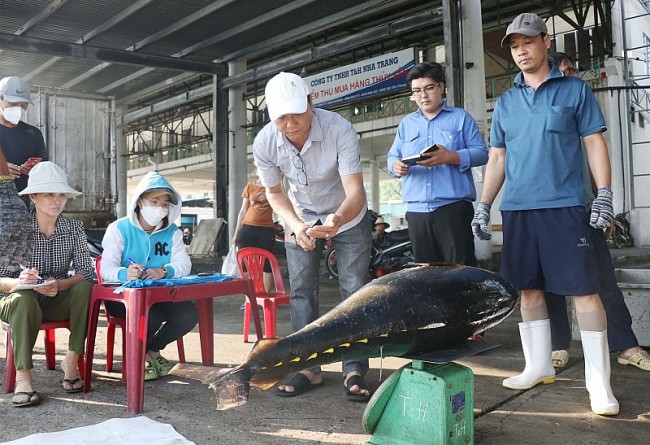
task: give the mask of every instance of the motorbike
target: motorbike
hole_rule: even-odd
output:
[[[630,232],[630,225],[626,217],[628,212],[624,213],[620,213],[615,216],[614,221],[615,224],[614,233],[612,237],[612,242],[616,248],[634,247],[634,240]]]
[[[369,267],[369,274],[372,279],[377,278],[405,267],[414,260],[411,250],[411,242],[409,236],[408,229],[390,231],[391,239],[391,244],[387,247],[380,247],[373,242]],[[326,267],[331,277],[338,279],[338,269],[335,249],[331,248],[326,255]]]

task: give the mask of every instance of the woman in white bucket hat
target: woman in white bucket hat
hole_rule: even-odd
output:
[[[64,373],[63,388],[67,393],[80,392],[83,386],[77,364],[78,356],[84,353],[88,309],[93,277],[93,268],[82,223],[61,215],[68,199],[81,194],[68,185],[66,172],[52,162],[46,161],[38,164],[31,171],[27,187],[18,194],[28,196],[31,203],[33,253],[29,264],[21,265],[21,271],[12,272],[7,268],[0,267],[0,319],[12,326],[12,342],[17,373],[15,390],[12,403],[16,407],[35,405],[41,400],[34,388],[32,373],[32,352],[42,321],[70,320],[69,350],[60,365]],[[72,276],[68,276],[70,264],[75,272]]]

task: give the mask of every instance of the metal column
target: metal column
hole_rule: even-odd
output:
[[[229,145],[228,150],[229,161],[228,168],[228,211],[227,215],[229,240],[232,239],[236,228],[237,218],[241,203],[241,193],[248,181],[247,160],[247,132],[245,127],[246,123],[246,102],[245,98],[246,84],[241,84],[230,87],[228,91],[229,103],[228,126]],[[228,63],[230,77],[246,71],[246,59],[238,59]]]
[[[485,81],[485,73],[483,44],[481,4],[479,0],[466,0],[462,2],[460,14],[462,35],[462,55],[461,66],[463,70],[463,102],[465,110],[469,112],[476,122],[486,142],[489,137],[487,133],[487,111]],[[492,242],[475,239],[475,252],[478,260],[486,260],[492,257]],[[477,199],[480,199],[483,187],[483,175],[485,166],[472,169],[476,187]]]

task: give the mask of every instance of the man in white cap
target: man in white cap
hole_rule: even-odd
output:
[[[31,90],[30,85],[20,78],[15,76],[11,76],[0,79],[0,144],[5,154],[11,175],[15,178],[16,187],[19,192],[27,186],[28,175],[35,164],[48,159],[48,155],[42,133],[39,129],[24,122],[24,114],[31,102]]]
[[[604,415],[617,415],[619,405],[611,390],[606,314],[599,296],[593,238],[590,226],[601,230],[609,227],[613,217],[610,162],[603,133],[606,129],[604,118],[591,89],[580,79],[563,75],[546,57],[551,41],[545,22],[535,14],[525,13],[516,17],[508,27],[501,46],[509,48],[513,59],[521,71],[516,77],[512,88],[499,97],[494,109],[490,138],[491,151],[485,174],[484,188],[472,225],[474,234],[481,239],[489,239],[490,206],[504,183],[505,188],[501,204],[503,227],[503,244],[501,272],[520,292],[522,321],[519,325],[526,366],[522,373],[504,380],[503,387],[519,390],[528,389],[540,383],[554,383],[555,374],[551,361],[551,334],[548,311],[544,298],[544,291],[573,296],[580,328],[585,361],[585,376],[593,413]],[[589,166],[598,190],[589,215],[586,211],[581,139],[587,155]]]
[[[366,283],[371,249],[371,224],[363,182],[358,137],[351,123],[336,113],[313,107],[309,88],[300,76],[282,71],[267,83],[265,93],[267,108],[271,122],[262,129],[254,141],[253,151],[259,177],[266,190],[267,198],[273,209],[285,223],[290,236],[285,239],[285,243],[291,288],[290,310],[293,330],[297,331],[318,317],[318,282],[321,254],[327,240],[331,240],[337,254],[341,299],[346,298]],[[343,362],[344,383],[349,400],[367,401],[371,395],[363,377],[368,369],[368,360],[353,360]],[[296,373],[289,382],[278,387],[276,394],[281,397],[293,397],[321,385],[323,380],[319,366]],[[289,190],[285,193],[282,182],[284,177],[288,178]]]

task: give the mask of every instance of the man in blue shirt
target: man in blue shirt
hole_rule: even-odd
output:
[[[402,198],[407,205],[407,218],[414,259],[418,262],[448,262],[476,266],[474,243],[470,225],[474,211],[472,202],[477,198],[471,168],[486,164],[488,156],[486,144],[473,118],[463,109],[447,106],[442,99],[445,89],[445,77],[443,67],[436,63],[419,63],[406,76],[419,109],[405,117],[398,127],[396,137],[387,157],[388,169],[392,175],[403,179]],[[416,154],[435,143],[438,147],[435,151],[422,155],[426,158],[411,167],[401,160]]]
[[[606,314],[598,294],[598,278],[592,272],[596,268],[591,228],[606,229],[613,219],[610,164],[604,136],[605,122],[597,102],[588,86],[578,78],[565,76],[546,58],[551,42],[545,23],[535,14],[525,13],[518,16],[508,27],[501,46],[509,48],[514,61],[521,70],[515,79],[514,86],[499,98],[494,109],[490,139],[491,151],[485,174],[483,193],[471,228],[480,239],[490,239],[488,228],[490,206],[505,181],[506,186],[502,200],[503,242],[501,273],[520,291],[522,321],[519,325],[526,366],[522,374],[503,380],[503,387],[519,390],[531,388],[540,383],[554,383],[555,374],[551,361],[551,338],[548,312],[544,297],[544,290],[560,295],[573,295],[583,344],[586,384],[594,414],[615,415],[619,413],[619,405],[611,390]],[[598,190],[590,217],[585,210],[581,139],[584,145],[590,169]]]

